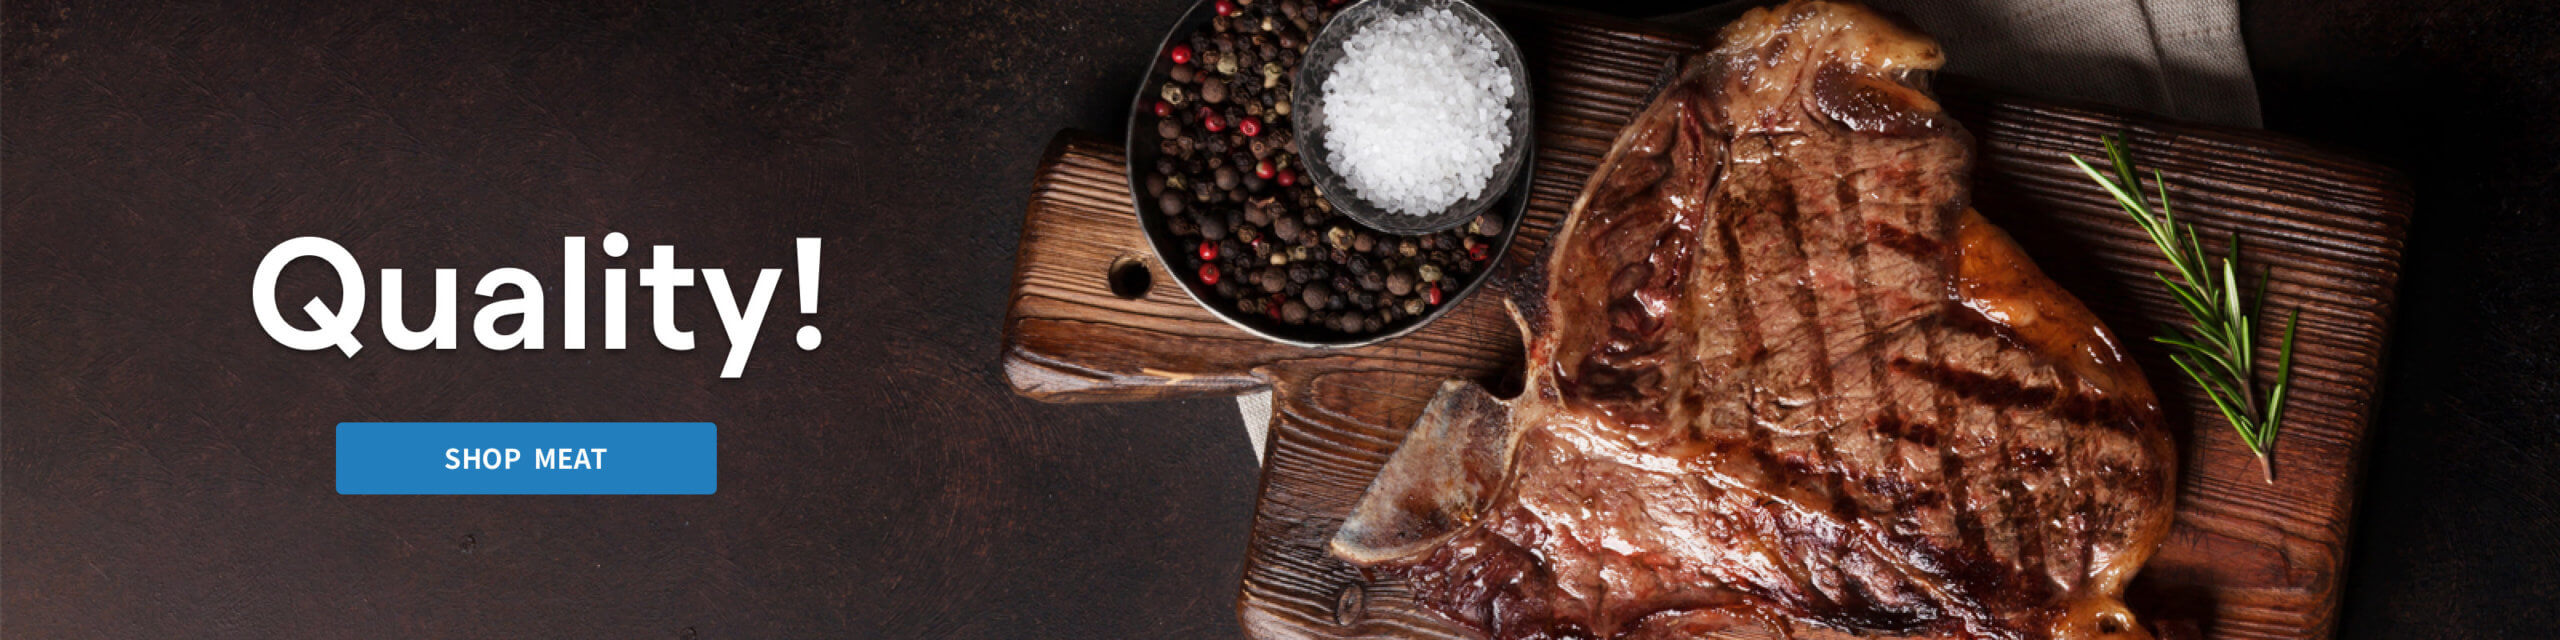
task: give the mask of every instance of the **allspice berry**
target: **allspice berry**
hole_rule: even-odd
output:
[[[1331,288],[1325,283],[1317,282],[1309,284],[1302,292],[1301,299],[1310,309],[1323,309],[1328,307],[1333,297]]]
[[[1266,267],[1256,272],[1257,279],[1261,289],[1266,293],[1278,293],[1288,284],[1282,268],[1278,267]]]
[[[1223,216],[1217,215],[1201,215],[1196,218],[1202,237],[1211,241],[1223,239],[1226,235],[1227,225]]]

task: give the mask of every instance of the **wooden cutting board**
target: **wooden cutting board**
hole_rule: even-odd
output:
[[[2236,229],[2245,235],[2247,262],[2274,268],[2269,308],[2302,310],[2292,404],[2276,448],[2277,485],[2267,485],[2235,435],[2158,351],[2137,343],[2137,356],[2162,396],[2182,453],[2177,525],[2128,598],[2143,617],[2217,638],[2315,638],[2333,635],[2366,430],[2377,392],[2412,195],[2396,172],[2261,132],[2183,125],[2137,115],[1992,97],[1956,84],[1941,93],[1979,142],[1976,207],[2010,232],[2054,279],[2076,294],[2108,324],[2135,341],[2182,316],[2150,274],[2167,266],[2146,238],[2063,154],[2099,155],[2098,134],[2127,132],[2143,165],[2166,173],[2177,212],[2211,239]],[[1194,304],[1150,257],[1133,212],[1118,144],[1070,131],[1050,147],[1039,171],[1021,235],[1002,356],[1009,382],[1023,395],[1054,402],[1132,401],[1276,391],[1275,414],[1238,608],[1247,631],[1258,638],[1464,637],[1463,630],[1420,610],[1399,583],[1371,580],[1324,552],[1324,543],[1398,444],[1439,381],[1451,377],[1498,378],[1520,367],[1521,345],[1491,286],[1448,315],[1409,337],[1352,350],[1313,350],[1265,342],[1229,326]],[[1497,278],[1540,252],[1610,142],[1678,56],[1701,47],[1701,37],[1586,16],[1513,10],[1499,13],[1530,62],[1536,95],[1538,155],[1528,216]]]

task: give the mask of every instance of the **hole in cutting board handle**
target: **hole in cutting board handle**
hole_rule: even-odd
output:
[[[1115,295],[1121,298],[1133,300],[1142,298],[1150,291],[1152,284],[1152,273],[1143,257],[1132,255],[1124,255],[1113,262],[1106,274],[1108,288]]]

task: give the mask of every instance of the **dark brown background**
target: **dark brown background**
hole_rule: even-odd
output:
[[[7,4],[0,163],[0,383],[0,637],[1227,637],[1256,468],[1227,402],[1047,407],[1012,397],[996,372],[996,332],[1019,217],[1040,148],[1060,126],[1115,131],[1131,80],[1182,3],[785,3],[738,9],[681,3],[211,3],[176,6],[37,0]],[[2541,637],[2560,624],[2560,419],[2560,302],[2560,12],[2537,2],[2457,1],[2421,7],[2372,1],[2242,5],[2269,127],[2368,154],[2411,173],[2419,188],[2402,309],[2347,591],[2347,637]],[[250,315],[249,277],[266,248],[298,234],[336,238],[371,269],[461,268],[465,287],[489,268],[523,266],[556,286],[560,236],[613,232],[676,247],[685,267],[788,268],[792,236],[828,239],[820,315],[793,314],[787,282],[744,380],[716,379],[723,340],[699,286],[680,305],[702,348],[681,354],[657,348],[642,324],[623,353],[554,350],[397,352],[378,340],[353,359],[277,346]],[[721,492],[713,497],[345,497],[334,494],[331,426],[343,420],[714,420],[722,427]],[[318,270],[297,266],[293,300],[328,292]],[[788,340],[803,322],[826,330],[826,346],[801,353]],[[1685,8],[1657,2],[1611,8],[1630,16]]]

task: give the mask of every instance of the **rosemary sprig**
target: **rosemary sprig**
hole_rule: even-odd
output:
[[[2265,300],[2268,275],[2263,269],[2256,291],[2245,303],[2236,272],[2240,247],[2238,234],[2232,234],[2219,264],[2214,266],[2191,225],[2178,223],[2169,204],[2164,179],[2156,169],[2151,173],[2160,208],[2156,216],[2147,204],[2130,154],[2117,136],[2100,137],[2116,175],[2113,179],[2072,154],[2072,162],[2099,183],[2150,237],[2175,269],[2176,277],[2156,271],[2155,275],[2191,317],[2187,328],[2168,327],[2152,340],[2171,348],[2170,360],[2199,385],[2257,459],[2266,482],[2273,484],[2270,450],[2281,422],[2289,387],[2291,357],[2299,309],[2293,311],[2286,326],[2273,383],[2262,396],[2255,389],[2256,320]]]

